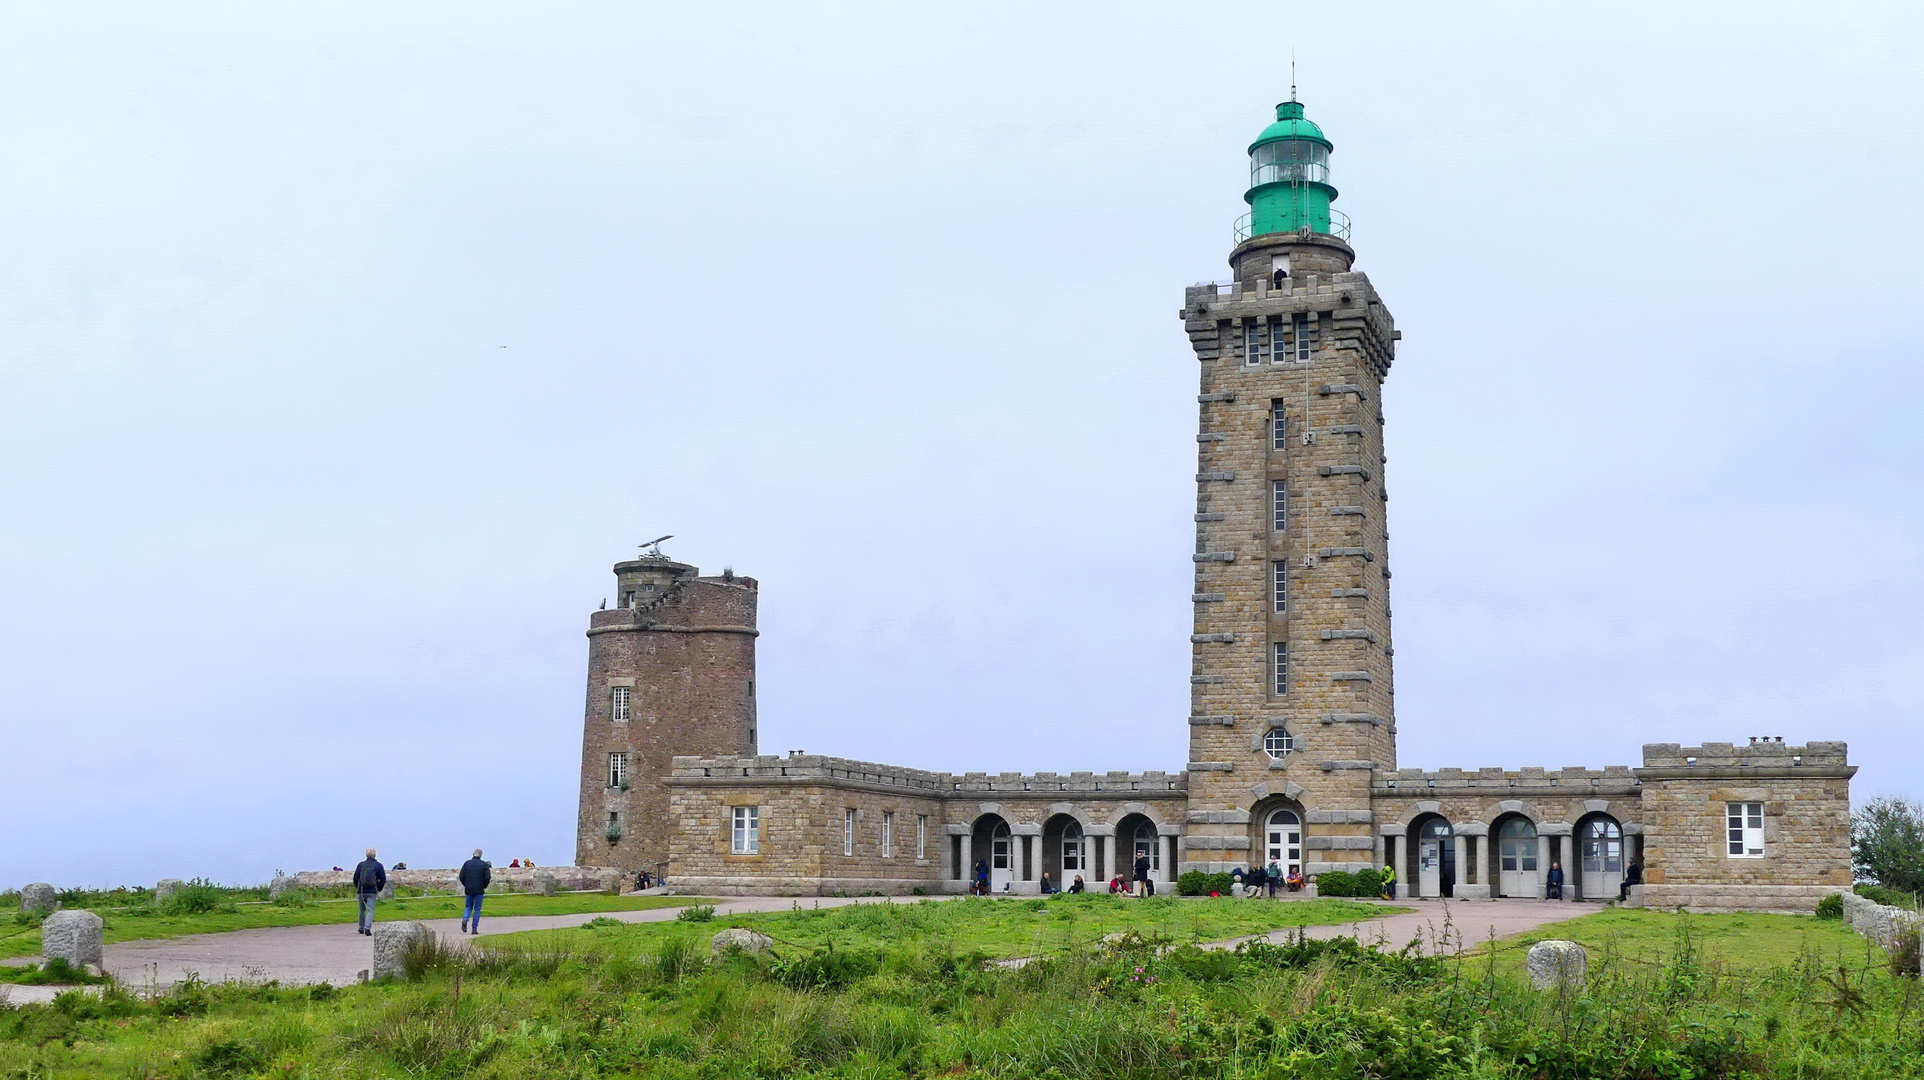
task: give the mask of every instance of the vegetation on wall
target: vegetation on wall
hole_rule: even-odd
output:
[[[1924,894],[1924,805],[1891,796],[1880,796],[1869,801],[1852,816],[1852,856],[1854,870],[1859,880],[1915,897]]]

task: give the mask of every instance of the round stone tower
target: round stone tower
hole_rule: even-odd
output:
[[[755,652],[758,588],[756,580],[725,572],[721,576],[701,577],[697,567],[657,555],[615,564],[617,605],[591,614],[576,863],[661,873],[667,865],[670,827],[665,779],[676,755],[756,754]]]

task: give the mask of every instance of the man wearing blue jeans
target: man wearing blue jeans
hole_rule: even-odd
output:
[[[358,903],[358,933],[370,937],[376,903],[379,893],[386,887],[386,876],[384,867],[376,858],[375,849],[369,848],[366,853],[366,859],[354,869],[352,880]]]
[[[461,924],[461,931],[477,935],[484,892],[491,880],[491,866],[481,858],[482,849],[475,849],[472,857],[461,866],[458,877],[465,894],[465,904]]]

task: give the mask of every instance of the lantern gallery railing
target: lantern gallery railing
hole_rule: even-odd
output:
[[[1351,234],[1351,221],[1346,214],[1333,208],[1328,211],[1330,218],[1330,228],[1328,234],[1347,241]],[[1252,234],[1252,213],[1245,213],[1234,222],[1234,242],[1238,244],[1251,238]]]

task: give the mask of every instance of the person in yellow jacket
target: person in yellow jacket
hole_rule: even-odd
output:
[[[1380,879],[1382,889],[1381,898],[1387,900],[1395,899],[1396,875],[1393,865],[1386,862],[1382,870]]]

